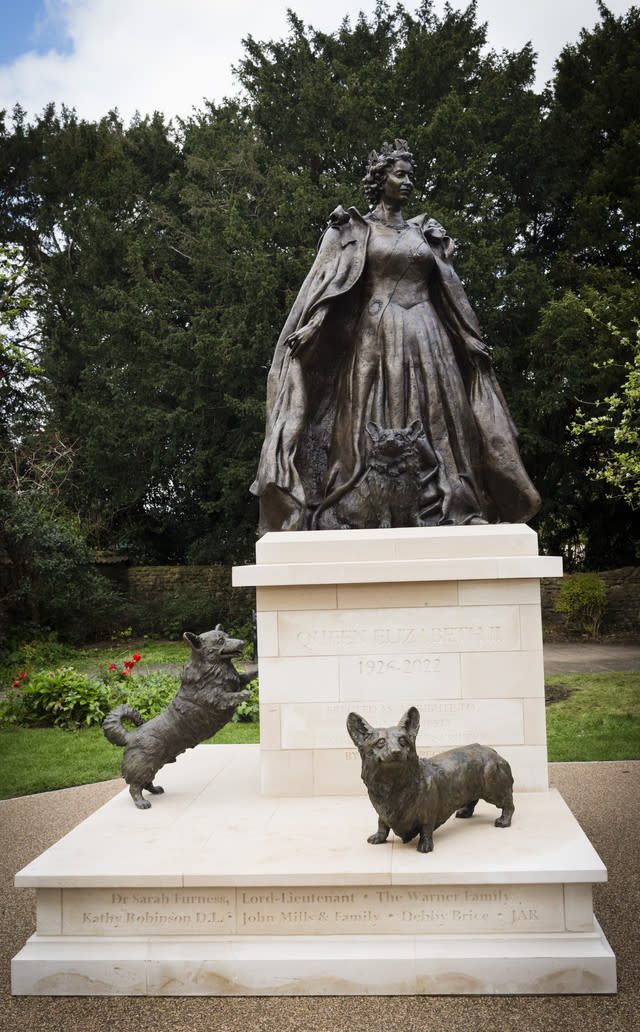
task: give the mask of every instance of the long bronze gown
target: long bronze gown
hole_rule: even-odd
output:
[[[370,440],[366,428],[370,420],[386,428],[404,428],[419,419],[425,432],[419,437],[420,481],[419,521],[426,525],[491,521],[525,522],[541,503],[520,461],[516,432],[488,358],[474,355],[469,343],[482,345],[478,324],[450,262],[452,243],[438,224],[421,216],[395,230],[370,215],[339,209],[340,219],[327,230],[314,266],[307,277],[281,335],[269,376],[266,432],[258,474],[251,490],[261,498],[261,530],[364,526],[358,520],[357,491],[365,471]],[[319,312],[324,319],[316,340],[293,359],[286,344],[287,335]]]

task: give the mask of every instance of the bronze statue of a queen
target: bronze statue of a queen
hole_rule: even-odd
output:
[[[260,531],[382,526],[379,499],[388,490],[403,502],[387,509],[395,515],[391,525],[431,526],[528,521],[541,503],[520,459],[516,430],[499,386],[477,320],[452,265],[453,242],[439,223],[423,214],[405,221],[401,212],[414,186],[414,164],[405,140],[371,153],[364,185],[372,209],[364,216],[355,208],[336,208],[322,237],[316,258],[301,288],[278,341],[268,379],[266,429],[257,477],[250,490],[260,498]]]

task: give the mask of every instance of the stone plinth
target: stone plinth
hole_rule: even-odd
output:
[[[140,812],[125,791],[17,875],[16,884],[37,890],[37,931],[12,963],[13,991],[18,994],[225,995],[615,993],[615,959],[592,911],[592,884],[606,880],[606,870],[558,793],[548,791],[539,579],[562,574],[560,559],[538,557],[536,535],[523,526],[268,534],[258,544],[256,566],[235,568],[234,584],[257,587],[261,714],[261,746],[200,746],[158,774],[167,794],[152,797],[152,809]],[[395,838],[375,847],[365,841],[377,825],[344,724],[352,709],[375,725],[394,724],[411,704],[421,711],[420,751],[430,753],[476,740],[495,747],[511,762],[515,778],[515,813],[512,828],[495,829],[496,809],[481,801],[472,820],[449,820],[434,835],[434,852],[426,855]]]
[[[12,963],[13,993],[37,995],[252,995],[512,993],[598,993],[615,992],[615,959],[592,913],[592,884],[606,880],[606,869],[556,791],[517,793],[513,827],[494,828],[495,809],[481,802],[472,821],[451,820],[435,832],[433,853],[426,855],[392,837],[385,845],[371,846],[365,840],[377,823],[368,799],[356,796],[276,799],[258,794],[259,754],[258,746],[199,746],[160,773],[165,795],[153,798],[152,810],[139,812],[125,790],[18,874],[16,884],[37,890],[37,931]]]
[[[418,747],[424,756],[475,740],[494,747],[511,762],[517,791],[541,791],[548,787],[539,578],[562,575],[561,559],[537,556],[537,535],[524,525],[482,526],[266,534],[256,546],[257,565],[234,568],[234,585],[256,585],[260,675],[261,791],[275,796],[361,793],[358,752],[351,747],[345,728],[347,714],[354,709],[375,726],[393,725],[411,704],[422,713]]]

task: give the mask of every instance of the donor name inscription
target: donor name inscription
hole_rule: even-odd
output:
[[[147,892],[92,890],[64,890],[64,934],[107,935],[212,935],[402,933],[535,932],[563,931],[564,915],[562,885],[532,885],[501,888],[489,886],[342,887],[255,889],[245,888],[183,892],[174,890]]]

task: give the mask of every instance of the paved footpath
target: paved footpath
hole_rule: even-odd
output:
[[[640,643],[607,644],[603,643],[566,643],[545,643],[543,648],[545,673],[550,674],[619,671],[640,671]]]
[[[618,960],[618,995],[455,997],[265,997],[259,998],[11,997],[9,990],[9,962],[34,929],[34,891],[13,888],[13,874],[123,788],[120,780],[0,802],[1,849],[0,854],[0,908],[3,934],[0,943],[0,1028],[5,1032],[638,1032],[640,1028],[640,952],[637,947],[637,923],[640,910],[640,859],[637,797],[640,793],[640,761],[550,764],[550,781],[562,794],[608,869],[609,882],[594,886],[594,911]]]

